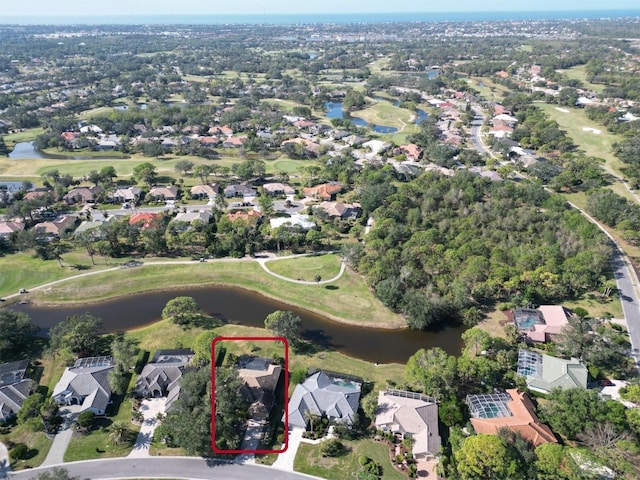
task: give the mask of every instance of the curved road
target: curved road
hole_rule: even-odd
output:
[[[257,465],[241,465],[224,462],[193,457],[153,457],[136,459],[122,458],[95,460],[67,463],[58,466],[67,470],[71,476],[92,480],[136,478],[136,479],[153,478],[189,479],[193,480],[208,479],[233,480],[306,480],[319,478],[303,474],[282,471],[270,467]],[[54,467],[46,467],[25,470],[11,474],[9,479],[22,480],[34,479],[39,474]]]

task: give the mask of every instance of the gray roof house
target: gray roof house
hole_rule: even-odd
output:
[[[25,378],[26,370],[28,366],[28,360],[23,360],[0,365],[0,423],[4,423],[13,417],[20,409],[24,400],[37,388],[37,383],[29,378]]]
[[[437,455],[441,446],[441,441],[438,428],[438,406],[434,398],[417,393],[392,389],[379,392],[377,414],[375,422],[376,428],[395,433],[399,433],[414,440],[414,444],[412,450],[415,457],[425,458]]]
[[[53,389],[52,397],[59,405],[81,405],[80,412],[91,411],[98,415],[104,415],[111,398],[111,389],[108,378],[109,372],[115,367],[111,357],[105,357],[90,357],[77,359],[74,366],[66,368],[60,380]]]
[[[190,362],[194,355],[193,351],[189,349],[180,349],[176,350],[157,350],[151,362],[144,367],[136,383],[135,392],[142,397],[168,397],[165,404],[168,411],[172,404],[179,397],[181,379],[186,369],[186,365]]]
[[[325,416],[330,420],[344,422],[351,425],[357,413],[361,390],[362,380],[336,373],[330,373],[320,370],[310,375],[302,384],[297,385],[289,401],[289,426],[306,428],[308,414],[320,416]]]
[[[527,386],[531,390],[543,393],[548,393],[555,388],[569,389],[570,388],[587,388],[589,375],[587,367],[576,359],[567,360],[523,349],[518,351],[518,361],[517,374],[526,378]]]

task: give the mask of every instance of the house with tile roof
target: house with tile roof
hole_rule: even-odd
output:
[[[497,434],[499,429],[505,427],[514,432],[519,433],[536,447],[545,443],[557,443],[557,440],[549,427],[541,422],[536,415],[533,404],[526,394],[515,389],[510,389],[503,393],[467,395],[467,401],[471,414],[470,420],[475,431],[480,434]]]
[[[236,364],[239,376],[243,382],[241,393],[249,403],[249,412],[253,419],[260,420],[266,420],[273,405],[278,384],[283,370],[281,366],[275,363],[271,359],[246,355],[242,355],[238,360]]]
[[[63,196],[63,200],[70,205],[77,203],[90,203],[95,202],[97,196],[101,194],[103,191],[102,187],[97,186],[93,187],[79,187],[71,189],[68,193]]]
[[[297,385],[289,401],[289,426],[306,428],[309,415],[324,416],[331,420],[345,423],[351,425],[357,414],[362,383],[362,379],[357,379],[337,373],[319,370],[310,375],[302,384]]]
[[[344,218],[355,219],[361,211],[361,206],[357,203],[351,204],[339,202],[330,202],[324,201],[319,206],[315,207],[324,211],[329,217],[334,218]]]
[[[45,239],[49,240],[63,236],[64,234],[73,230],[78,219],[74,217],[63,216],[52,221],[43,222],[35,225],[34,228],[37,238]]]
[[[52,398],[60,405],[80,405],[80,412],[91,411],[97,415],[104,415],[111,398],[111,389],[108,377],[110,371],[115,367],[111,357],[88,357],[76,360],[74,366],[66,368],[61,378],[53,389]]]
[[[153,221],[161,217],[161,213],[154,213],[144,212],[140,213],[132,214],[129,219],[129,225],[138,227],[141,230],[143,230],[150,227]]]
[[[286,184],[280,183],[265,183],[263,186],[263,193],[270,195],[295,195],[296,192],[294,188]]]
[[[192,198],[197,199],[209,198],[210,199],[215,198],[220,190],[220,185],[216,184],[202,184],[193,186],[190,190],[190,194]]]
[[[37,387],[37,382],[25,377],[29,363],[28,359],[0,365],[0,424],[5,423],[15,416],[20,409],[24,401]]]
[[[255,210],[240,210],[236,212],[231,212],[227,213],[227,217],[232,223],[238,220],[241,220],[251,225],[256,225],[261,218],[263,217],[262,213]]]
[[[135,390],[136,394],[145,398],[155,398],[166,397],[165,410],[168,411],[172,405],[179,396],[180,390],[180,384],[182,377],[194,355],[194,351],[187,349],[165,350],[157,350],[151,362],[144,367],[136,383]]]
[[[11,221],[0,221],[0,238],[5,238],[9,237],[13,233],[24,229],[24,224]]]
[[[113,193],[112,197],[114,201],[119,202],[137,201],[140,197],[142,190],[138,187],[133,186],[131,187],[118,189]]]
[[[179,188],[173,185],[171,186],[160,186],[154,187],[149,191],[148,196],[155,199],[164,201],[169,200],[175,200],[178,198]]]
[[[531,309],[514,309],[513,314],[514,322],[519,331],[525,335],[530,342],[543,343],[552,339],[552,337],[561,333],[563,328],[568,324],[568,319],[570,315],[565,308],[559,305],[540,305],[537,310]]]
[[[413,439],[412,452],[416,458],[428,458],[437,455],[441,446],[441,440],[438,427],[438,406],[434,398],[417,393],[393,389],[379,392],[377,412],[375,422],[376,428]]]
[[[551,392],[555,388],[567,389],[574,388],[581,388],[586,389],[589,381],[589,373],[587,367],[580,361],[576,359],[567,360],[536,352],[524,349],[518,351],[518,361],[517,374],[526,378],[528,389],[538,392],[546,394]]]
[[[304,188],[303,192],[306,197],[310,197],[327,201],[335,200],[335,196],[343,190],[342,184],[335,182],[330,182],[325,184],[317,185],[313,187]]]

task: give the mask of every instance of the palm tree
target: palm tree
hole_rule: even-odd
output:
[[[130,436],[130,432],[126,424],[122,420],[118,420],[113,422],[109,429],[109,439],[113,445],[121,445],[127,442]]]
[[[305,420],[305,421],[309,422],[310,427],[310,431],[313,432],[314,431],[313,426],[313,421],[315,417],[315,415],[308,409],[304,411],[303,416]]]

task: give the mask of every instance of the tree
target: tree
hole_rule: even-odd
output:
[[[148,162],[144,162],[135,166],[132,173],[134,178],[139,182],[143,182],[150,186],[154,184],[157,174],[156,167],[152,164]]]
[[[66,469],[59,467],[55,467],[38,474],[33,478],[36,480],[80,480],[80,477],[72,477]]]
[[[28,421],[29,419],[37,417],[40,415],[40,410],[44,402],[44,396],[40,393],[34,393],[25,399],[20,409],[17,414],[17,420],[20,425]]]
[[[120,420],[116,420],[111,425],[108,430],[109,431],[108,435],[110,442],[114,445],[122,445],[130,441],[132,437],[132,432],[124,421]]]
[[[197,303],[193,297],[185,296],[180,296],[168,301],[162,312],[162,317],[164,320],[168,320],[184,327],[188,326],[199,313],[200,309]]]
[[[211,367],[203,367],[198,370],[185,373],[182,379],[180,396],[173,404],[162,424],[170,443],[185,449],[186,453],[190,455],[210,455],[211,449]],[[236,395],[233,401],[237,403],[239,396]]]
[[[461,480],[482,480],[486,479],[507,480],[524,479],[521,473],[517,471],[517,465],[511,453],[501,438],[495,435],[480,434],[469,437],[464,441],[461,449],[455,452],[454,456],[456,464],[456,468]]]
[[[119,367],[122,371],[127,372],[129,371],[133,364],[137,349],[135,341],[124,337],[124,335],[117,335],[111,343],[111,355],[115,365]]]
[[[571,389],[556,389],[552,391],[547,402],[541,405],[539,413],[542,421],[549,424],[553,431],[558,433],[571,440],[576,439],[579,434],[593,427],[598,423],[606,420],[608,408],[606,403],[600,399],[596,391],[577,388]]]
[[[204,184],[208,183],[209,177],[213,172],[212,166],[204,164],[199,164],[194,169],[193,173],[200,178],[202,183]]]
[[[444,350],[439,347],[435,347],[427,350],[421,349],[409,358],[405,369],[407,378],[411,381],[416,382],[425,393],[433,396],[442,401],[448,397],[454,396],[458,389],[458,381],[457,362],[456,357],[448,355]]]
[[[176,173],[182,173],[183,176],[186,176],[194,167],[194,163],[188,160],[179,160],[175,165],[175,169]]]
[[[89,430],[92,426],[95,418],[95,413],[89,410],[86,410],[78,415],[76,421],[79,427],[85,430],[85,431]]]
[[[73,315],[51,328],[49,332],[50,341],[49,348],[53,353],[65,348],[75,355],[80,356],[90,356],[98,353],[97,348],[100,340],[99,333],[101,327],[102,321],[88,312],[80,315]]]
[[[217,447],[221,449],[235,449],[239,448],[242,438],[243,425],[248,415],[248,403],[243,401],[244,397],[241,392],[243,382],[238,373],[237,369],[233,367],[216,367],[215,424],[215,432],[214,439]]]
[[[320,450],[323,457],[335,457],[340,456],[344,452],[345,448],[344,444],[340,440],[336,439],[330,439],[325,441],[321,445]]]
[[[0,309],[0,363],[10,362],[24,357],[32,348],[38,332],[40,328],[31,323],[31,319],[27,314],[6,309]]]
[[[300,317],[289,311],[275,311],[267,316],[264,323],[266,328],[272,331],[276,336],[280,336],[285,338],[294,349],[301,343],[301,336],[302,320]]]
[[[114,167],[112,166],[106,166],[101,169],[99,173],[101,178],[103,182],[110,184],[114,181],[112,180],[117,177],[117,173]]]
[[[538,480],[576,480],[578,477],[578,468],[574,461],[568,453],[568,449],[560,444],[550,443],[546,443],[536,447],[535,452],[536,458],[535,465],[538,472],[537,475]]]
[[[262,194],[258,199],[258,203],[261,211],[264,215],[268,217],[273,215],[275,211],[274,208],[274,201],[271,196],[267,194]]]
[[[195,354],[192,360],[193,365],[203,366],[212,362],[211,344],[218,335],[212,330],[206,330],[198,335],[194,341],[192,348]]]

